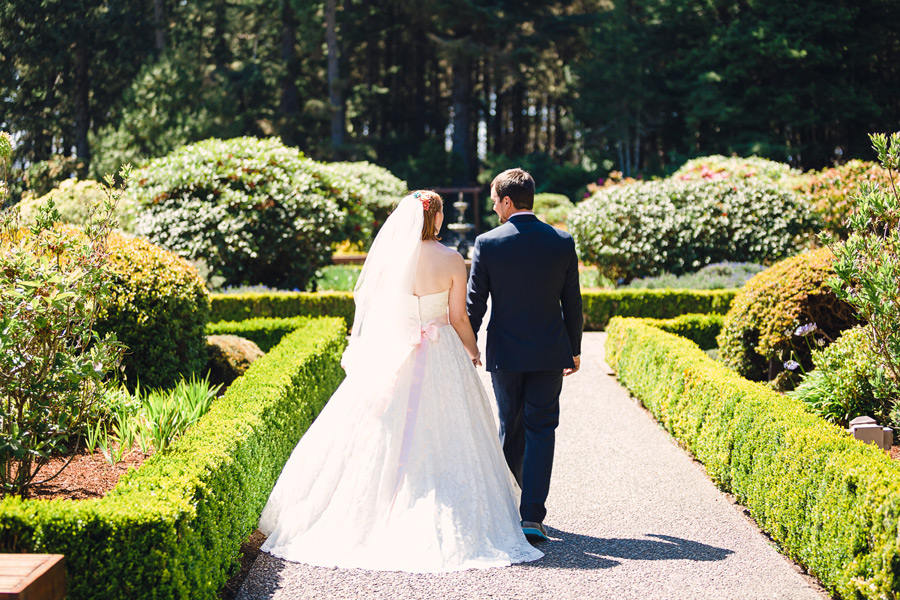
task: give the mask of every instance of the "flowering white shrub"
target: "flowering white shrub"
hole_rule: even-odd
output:
[[[627,280],[669,272],[676,275],[696,271],[708,264],[726,261],[766,263],[791,255],[802,247],[814,229],[815,222],[808,208],[792,193],[774,185],[753,180],[691,181],[666,180],[639,183],[600,190],[582,203],[568,216],[568,228],[575,238],[580,257],[585,263],[597,265],[603,275]]]

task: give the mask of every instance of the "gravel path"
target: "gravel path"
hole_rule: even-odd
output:
[[[505,568],[432,575],[317,568],[283,561],[261,553],[237,596],[238,600],[327,598],[416,599],[617,599],[761,599],[821,600],[830,598],[815,581],[779,553],[738,506],[712,485],[700,464],[692,460],[610,374],[604,359],[605,333],[585,333],[581,371],[566,380],[561,401],[561,419],[546,524],[553,539],[540,545],[546,556],[537,562]],[[487,389],[491,390],[488,374],[483,373]]]

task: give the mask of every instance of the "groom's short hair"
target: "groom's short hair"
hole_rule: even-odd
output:
[[[509,196],[514,206],[518,209],[525,209],[529,210],[533,209],[535,189],[535,182],[529,173],[520,168],[514,168],[505,171],[496,176],[490,186],[496,191],[497,195],[500,199]]]

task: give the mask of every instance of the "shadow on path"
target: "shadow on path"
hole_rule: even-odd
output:
[[[545,557],[537,561],[523,564],[522,567],[543,568],[595,569],[612,568],[622,563],[616,559],[639,560],[684,560],[704,562],[725,560],[734,551],[671,536],[655,534],[647,534],[651,539],[617,538],[600,538],[576,534],[559,530],[547,528],[552,541],[539,543],[535,546],[545,553]]]

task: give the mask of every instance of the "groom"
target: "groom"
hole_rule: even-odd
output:
[[[486,368],[491,373],[500,419],[500,437],[507,462],[522,490],[520,509],[523,530],[527,537],[548,539],[543,523],[546,513],[545,503],[549,490],[563,376],[579,370],[583,319],[576,250],[571,235],[541,222],[532,212],[535,186],[533,178],[522,169],[511,169],[499,174],[490,185],[493,208],[503,225],[479,236],[475,243],[467,294],[467,309],[472,327],[477,335],[486,311],[488,295],[493,303],[487,329]]]

